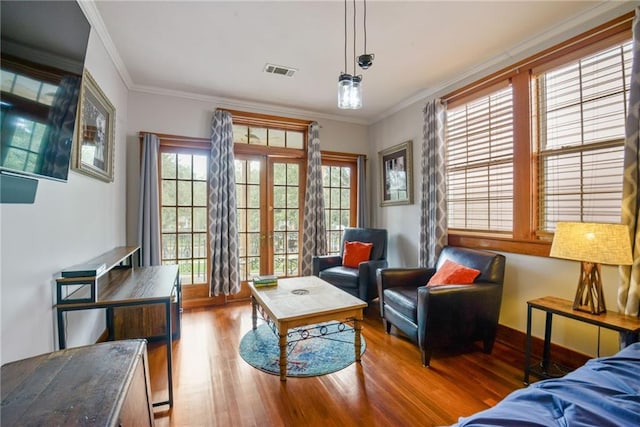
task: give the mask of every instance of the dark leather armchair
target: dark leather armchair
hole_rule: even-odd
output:
[[[389,266],[386,259],[387,249],[387,231],[383,229],[361,228],[345,228],[342,239],[340,255],[313,256],[313,274],[355,296],[366,302],[377,297],[376,276],[376,269]],[[368,261],[359,263],[358,268],[346,267],[342,265],[345,241],[356,241],[374,244]]]
[[[442,251],[434,268],[388,268],[377,271],[377,284],[379,295],[380,310],[386,332],[390,333],[392,324],[419,345],[422,355],[423,366],[429,366],[433,348],[457,347],[456,346],[482,340],[484,352],[490,354],[495,340],[501,303],[505,264],[505,256],[491,252],[446,246]],[[447,259],[462,265],[476,269],[481,272],[473,284],[467,285],[424,286]]]

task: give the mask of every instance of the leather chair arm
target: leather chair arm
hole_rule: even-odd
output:
[[[359,288],[360,298],[367,301],[373,299],[377,290],[376,279],[377,270],[385,268],[389,265],[386,259],[380,260],[372,260],[359,263],[358,268],[358,273],[360,280],[360,284]]]
[[[328,268],[342,265],[342,257],[338,255],[326,255],[322,256],[312,256],[312,275],[318,276],[319,272]]]
[[[376,271],[376,283],[378,291],[380,309],[380,313],[384,318],[384,290],[395,287],[406,286],[414,286],[417,288],[425,285],[428,281],[435,273],[435,268],[383,268]]]
[[[417,287],[426,285],[428,281],[435,273],[435,268],[382,268],[377,273],[377,279],[380,296],[385,289],[401,286],[413,286]]]
[[[429,329],[433,320],[433,327],[444,328],[451,325],[444,324],[437,319],[445,319],[451,315],[452,311],[461,312],[470,317],[478,317],[481,322],[497,324],[500,311],[502,288],[499,284],[488,282],[477,282],[471,285],[448,285],[433,287],[418,287],[417,317],[418,325],[418,340],[423,343],[427,335],[431,333]],[[438,332],[444,333],[443,329]]]

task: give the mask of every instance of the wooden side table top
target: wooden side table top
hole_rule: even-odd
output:
[[[573,309],[573,303],[568,300],[551,296],[544,297],[528,301],[527,304],[531,307],[581,321],[587,323],[618,331],[629,332],[633,333],[640,332],[640,318],[626,315],[616,312],[610,311],[600,314],[593,314]]]
[[[117,419],[113,419],[120,411],[123,404],[122,395],[126,389],[137,363],[146,350],[146,342],[142,340],[129,340],[103,343],[53,352],[5,364],[1,369],[1,393],[2,399],[1,422],[2,426],[31,425],[117,425]]]

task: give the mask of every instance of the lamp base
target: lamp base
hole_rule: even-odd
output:
[[[600,265],[596,263],[584,262],[581,263],[581,272],[577,290],[573,305],[573,309],[587,312],[593,314],[601,314],[606,312],[606,308],[601,278],[601,272]]]

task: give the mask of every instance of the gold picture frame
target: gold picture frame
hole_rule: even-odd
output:
[[[413,204],[412,139],[379,152],[379,163],[381,179],[380,190],[380,206],[388,206]]]
[[[89,72],[85,69],[83,75],[83,79],[78,110],[78,120],[76,130],[76,143],[73,150],[72,169],[106,182],[113,182],[113,176],[115,141],[115,109]]]

